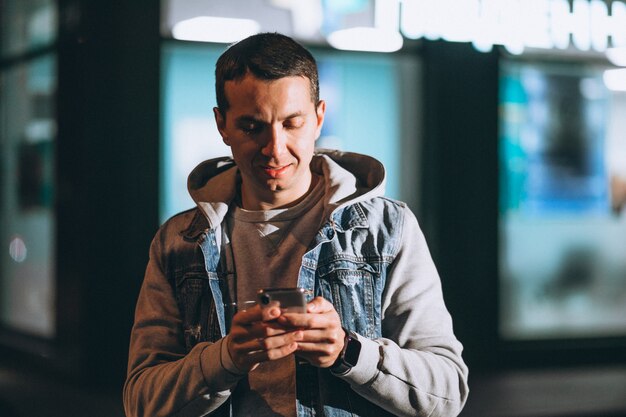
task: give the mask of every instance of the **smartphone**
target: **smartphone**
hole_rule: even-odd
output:
[[[264,308],[274,304],[272,303],[276,301],[283,312],[305,313],[307,301],[306,296],[310,291],[303,288],[266,288],[264,289],[260,289],[257,294],[260,306]]]

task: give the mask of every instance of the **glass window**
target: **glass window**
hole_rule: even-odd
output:
[[[501,171],[500,216],[501,334],[508,340],[619,336],[626,334],[626,191],[626,93],[610,92],[603,83],[603,67],[581,63],[575,64],[508,62],[503,65],[501,79],[501,118],[500,161]]]
[[[54,147],[56,132],[55,112],[54,107],[56,87],[56,58],[52,55],[46,55],[23,64],[14,65],[3,71],[0,77],[0,255],[0,323],[18,330],[44,337],[54,337],[55,333],[55,290],[53,253],[55,236],[54,221]]]
[[[55,2],[51,0],[2,0],[0,4],[0,56],[5,57],[26,52],[32,49],[49,45],[55,41],[57,30],[57,11]]]
[[[414,116],[407,120],[402,115],[418,115],[416,89],[419,70],[417,57],[375,54],[344,53],[314,50],[320,73],[320,98],[327,100],[327,112],[321,136],[317,143],[318,147],[331,148],[368,154],[382,160],[387,170],[387,196],[413,203],[417,194],[417,128]],[[199,162],[212,157],[230,155],[230,149],[224,145],[215,125],[212,109],[216,104],[214,85],[214,63],[227,46],[204,44],[184,44],[171,42],[163,45],[163,77],[162,100],[163,114],[161,219],[165,219],[178,212],[192,207],[193,203],[187,192],[186,181],[188,174]]]
[[[221,156],[231,155],[230,150],[222,141],[216,126],[212,110],[216,103],[214,83],[214,66],[224,47],[174,44],[165,43],[162,50],[163,83],[162,90],[163,125],[161,184],[161,217],[163,221],[177,212],[191,208],[194,204],[187,191],[187,177],[193,168],[204,160]]]

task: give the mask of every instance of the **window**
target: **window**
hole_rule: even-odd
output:
[[[55,119],[56,75],[56,55],[50,47],[56,35],[56,5],[50,1],[14,1],[1,2],[0,16],[2,32],[0,87],[0,304],[0,322],[3,326],[29,334],[49,338],[55,337],[55,312],[54,244],[55,240],[54,201],[54,174],[56,123]]]
[[[509,61],[503,64],[501,79],[501,126],[500,149],[501,184],[500,203],[500,301],[501,309],[500,334],[506,340],[562,339],[622,336],[626,335],[626,218],[626,118],[626,94],[612,92],[605,87],[602,76],[605,67],[586,63],[564,64]]]

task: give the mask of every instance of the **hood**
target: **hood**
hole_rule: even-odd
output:
[[[374,158],[357,153],[317,149],[311,162],[311,171],[326,178],[325,203],[325,213],[327,217],[341,207],[361,201],[384,195],[385,179],[386,174],[383,164]],[[214,228],[220,224],[228,211],[229,206],[236,196],[239,175],[234,160],[228,156],[205,161],[198,165],[191,173],[188,178],[188,191],[195,202],[205,215],[209,223],[209,227]]]

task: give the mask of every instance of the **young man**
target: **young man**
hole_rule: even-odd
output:
[[[206,415],[263,416],[456,416],[467,398],[467,370],[442,297],[439,278],[414,215],[403,203],[384,198],[384,167],[368,156],[330,151],[315,153],[314,146],[323,125],[326,104],[319,99],[317,65],[308,51],[288,37],[278,34],[258,34],[233,45],[216,62],[217,107],[213,111],[224,142],[231,147],[233,157],[202,162],[190,175],[188,186],[198,207],[173,217],[161,227],[151,246],[150,259],[139,298],[131,338],[128,377],[123,391],[127,416],[202,416]],[[302,287],[314,294],[305,313],[282,312],[279,308],[250,307],[229,317],[232,304],[255,299],[257,290],[269,287]]]

